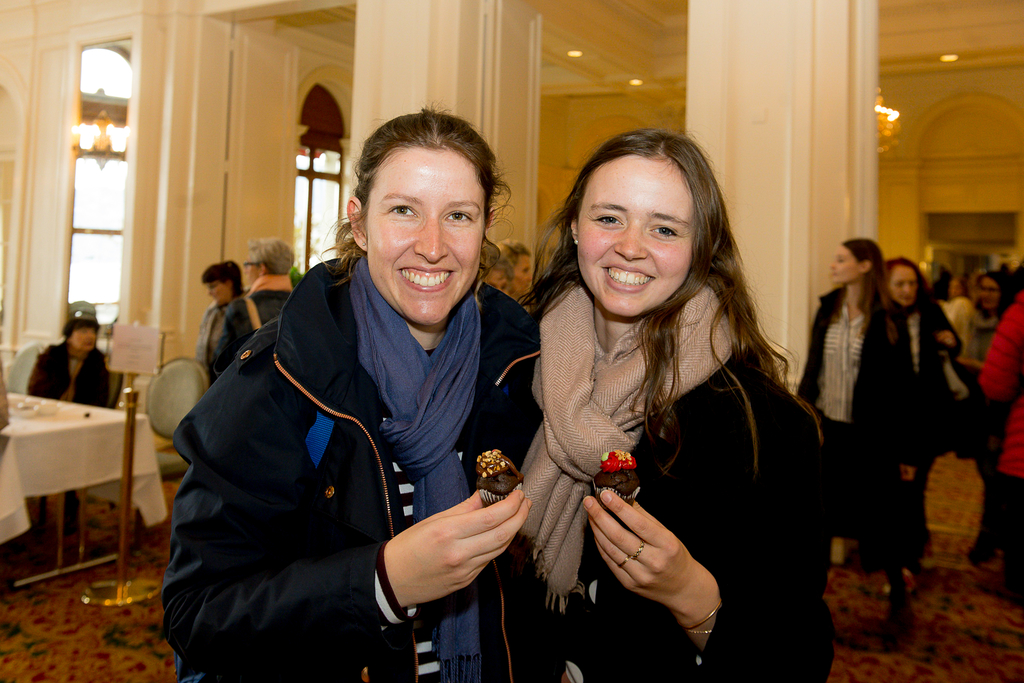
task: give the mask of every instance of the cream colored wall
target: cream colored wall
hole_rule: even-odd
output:
[[[3,263],[9,240],[8,236],[13,200],[16,144],[21,132],[21,122],[11,97],[4,89],[0,88],[0,264]],[[0,299],[2,299],[2,290],[3,280],[0,276]]]
[[[534,232],[537,184],[538,110],[541,35],[539,14],[522,0],[422,0],[413,4],[402,0],[380,0],[360,7],[356,17],[356,50],[352,128],[352,152],[357,155],[363,140],[379,123],[431,104],[449,110],[475,124],[493,146],[511,190],[509,221],[495,227],[495,238],[508,234],[531,236]]]
[[[880,157],[879,184],[879,242],[887,256],[904,255],[914,260],[929,260],[930,252],[927,236],[926,214],[930,212],[1013,212],[1018,214],[1017,255],[1024,251],[1024,86],[1024,66],[951,70],[946,73],[883,76],[880,83],[887,106],[901,111],[900,144]],[[996,246],[978,244],[976,249],[996,251]]]
[[[708,149],[724,191],[748,281],[756,297],[767,336],[790,351],[798,362],[790,369],[798,372],[805,355],[811,318],[816,308],[816,296],[827,289],[827,263],[837,244],[856,235],[874,235],[873,215],[863,216],[863,208],[874,206],[873,137],[864,113],[870,112],[875,88],[872,74],[877,74],[877,5],[871,0],[760,3],[753,0],[690,0],[687,88],[687,126]]]
[[[545,223],[564,200],[571,188],[578,170],[598,145],[614,135],[640,127],[659,126],[682,129],[683,123],[681,116],[666,121],[664,109],[655,102],[620,95],[616,96],[582,97],[549,96],[541,98],[539,189],[537,201],[537,220],[542,232]],[[529,243],[532,249],[536,240]]]

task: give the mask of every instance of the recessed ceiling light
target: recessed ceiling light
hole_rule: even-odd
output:
[[[638,86],[643,85],[643,80],[642,80],[638,78],[635,78],[628,81],[629,85],[634,86]]]
[[[572,58],[578,58],[583,56],[583,52],[579,50],[569,50],[566,55]]]
[[[947,54],[939,56],[940,62],[954,62],[959,59],[959,55],[955,54]]]

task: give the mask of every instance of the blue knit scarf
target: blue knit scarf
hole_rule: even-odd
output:
[[[480,354],[480,314],[471,291],[455,307],[440,345],[429,356],[411,334],[406,321],[384,300],[372,281],[365,257],[357,263],[351,279],[350,292],[356,325],[359,363],[376,383],[381,399],[392,415],[380,427],[381,436],[391,445],[394,459],[414,484],[413,515],[416,522],[457,505],[469,496],[469,486],[454,445],[473,404]],[[475,683],[481,681],[481,662],[477,587],[475,583],[442,599],[442,617],[433,634],[433,643],[440,661],[442,682]]]

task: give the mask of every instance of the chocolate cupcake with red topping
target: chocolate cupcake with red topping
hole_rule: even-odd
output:
[[[601,471],[594,477],[595,497],[601,502],[601,493],[605,490],[610,490],[628,503],[632,503],[639,492],[639,478],[635,471],[636,462],[630,452],[615,450],[602,454],[601,459]]]
[[[509,458],[503,455],[499,449],[486,451],[477,457],[476,464],[477,481],[476,486],[486,507],[506,498],[512,491],[522,487],[523,477]]]

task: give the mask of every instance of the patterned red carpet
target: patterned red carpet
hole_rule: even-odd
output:
[[[826,597],[837,627],[836,657],[829,683],[963,683],[1024,682],[1024,608],[1002,589],[1001,561],[998,557],[977,568],[966,561],[980,518],[980,484],[972,463],[945,456],[936,463],[929,486],[928,514],[933,540],[929,565],[918,578],[917,592],[910,599],[914,619],[901,629],[888,624],[882,574],[866,576],[860,571],[855,551],[845,566],[832,568]],[[108,564],[11,591],[7,581],[52,568],[55,531],[51,513],[48,525],[0,546],[0,683],[54,682],[59,681],[145,683],[174,681],[172,652],[161,636],[162,611],[158,599],[120,609],[82,605],[80,595],[91,582],[115,578],[115,565]],[[142,531],[138,550],[132,558],[130,576],[160,579],[166,558],[169,521]],[[88,501],[90,555],[99,556],[116,550],[117,513],[102,501]],[[165,483],[165,491],[170,502],[177,484]],[[75,538],[68,540],[66,553],[74,555]]]
[[[981,517],[981,482],[972,461],[959,460],[950,454],[938,459],[930,475],[927,502],[927,516],[932,539],[931,550],[922,573],[917,578],[917,590],[909,599],[913,618],[898,628],[887,621],[888,602],[882,591],[886,579],[881,572],[865,577],[854,554],[844,566],[831,569],[826,597],[836,626],[836,655],[829,683],[909,682],[932,683],[984,683],[1024,681],[1024,611],[1019,600],[1002,589],[1002,560],[997,557],[976,568],[965,557],[973,544]]]

